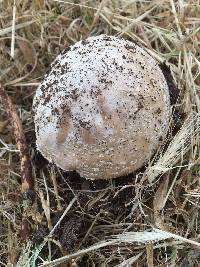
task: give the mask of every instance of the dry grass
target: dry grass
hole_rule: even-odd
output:
[[[33,230],[33,241],[24,247],[20,244],[19,235],[21,219],[20,194],[20,171],[19,154],[15,145],[12,130],[4,109],[0,105],[0,266],[54,266],[46,262],[54,261],[54,265],[65,266],[119,266],[199,266],[200,258],[200,221],[199,216],[200,202],[200,163],[199,124],[200,104],[199,100],[200,80],[200,6],[198,0],[72,0],[66,1],[54,0],[16,0],[0,1],[0,81],[4,84],[19,112],[29,144],[34,176],[36,180],[37,201],[29,217]],[[173,109],[174,114],[166,144],[149,164],[147,169],[123,179],[101,182],[86,181],[75,174],[64,173],[47,163],[35,150],[35,140],[31,107],[34,93],[49,65],[59,52],[66,47],[83,38],[103,33],[115,35],[144,43],[149,52],[161,62],[166,61],[173,71],[173,77],[180,91],[180,99]]]

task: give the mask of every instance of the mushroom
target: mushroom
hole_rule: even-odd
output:
[[[33,105],[35,116],[36,143],[37,147],[44,157],[66,171],[76,171],[83,177],[90,179],[105,179],[114,178],[132,173],[147,163],[158,148],[166,134],[169,124],[170,109],[169,88],[158,62],[140,45],[114,36],[101,35],[80,41],[65,50],[55,59],[36,92]]]

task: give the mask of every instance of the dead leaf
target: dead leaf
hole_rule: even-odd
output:
[[[25,64],[21,71],[20,77],[14,78],[14,80],[9,81],[5,83],[5,86],[12,85],[20,82],[26,79],[34,70],[37,64],[37,54],[35,49],[31,42],[24,38],[17,36],[16,37],[16,43],[18,44],[19,48],[22,53],[24,57]],[[26,72],[24,73],[25,68],[26,68]]]
[[[163,230],[169,230],[168,224],[167,226],[164,222],[163,216],[160,213],[160,211],[164,208],[165,200],[167,194],[169,181],[169,173],[168,173],[164,175],[163,174],[163,178],[155,194],[153,202],[154,217],[154,221],[156,226],[157,227]]]
[[[20,49],[23,54],[25,60],[27,64],[29,64],[33,66],[34,66],[36,59],[36,52],[34,48],[31,43],[27,40],[22,38],[17,38],[17,40],[16,41]]]
[[[165,203],[164,202],[167,194],[169,181],[169,174],[165,174],[167,175],[163,175],[163,178],[155,194],[153,202],[153,207],[154,211],[160,212],[163,208]]]

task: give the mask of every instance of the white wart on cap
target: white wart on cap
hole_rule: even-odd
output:
[[[133,172],[142,166],[149,160],[160,144],[161,140],[165,137],[169,123],[170,106],[169,89],[165,78],[156,60],[146,52],[144,48],[134,43],[113,36],[101,35],[78,42],[62,52],[51,65],[50,70],[45,76],[36,93],[34,100],[33,109],[35,113],[35,123],[37,146],[44,157],[66,171],[76,170],[81,176],[90,179],[102,179],[115,178]]]

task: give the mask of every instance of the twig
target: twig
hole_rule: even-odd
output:
[[[0,82],[0,101],[5,109],[7,113],[9,118],[10,118],[13,129],[14,135],[18,149],[20,154],[21,168],[21,181],[22,203],[24,210],[23,209],[22,231],[22,235],[23,235],[22,239],[27,239],[29,231],[29,229],[27,217],[27,209],[32,205],[34,198],[34,182],[31,171],[31,166],[28,148],[20,119],[17,113],[17,111],[10,98],[4,88],[2,84]]]

